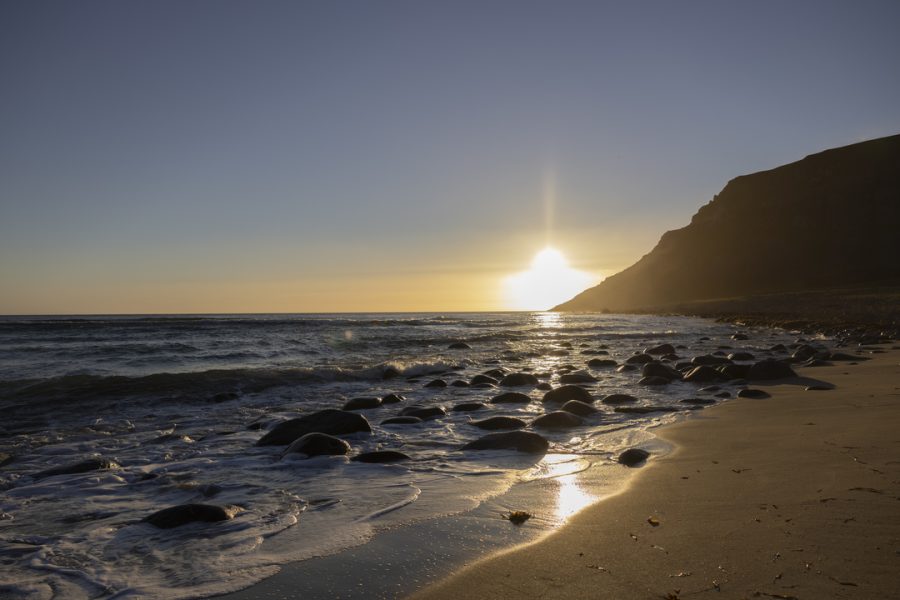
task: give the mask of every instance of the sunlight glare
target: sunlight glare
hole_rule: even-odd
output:
[[[546,247],[535,256],[529,269],[506,278],[505,287],[508,306],[518,310],[546,310],[571,298],[589,286],[594,281],[591,274],[571,268],[563,254],[555,248]]]

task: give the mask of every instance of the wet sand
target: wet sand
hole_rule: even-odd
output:
[[[766,598],[805,600],[827,598],[900,598],[900,423],[900,352],[892,350],[861,363],[801,369],[799,379],[774,385],[752,385],[772,393],[769,399],[740,399],[706,410],[690,419],[658,430],[658,435],[676,445],[675,451],[642,467],[626,490],[581,512],[557,532],[539,541],[475,563],[414,595],[414,599],[503,598],[668,598]],[[805,391],[813,383],[834,385],[828,391]]]

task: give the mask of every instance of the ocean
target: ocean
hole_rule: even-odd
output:
[[[613,366],[587,366],[591,358],[623,362],[635,352],[668,342],[680,359],[746,350],[757,359],[772,356],[772,345],[793,342],[797,335],[770,329],[741,330],[748,339],[732,339],[737,327],[689,317],[538,313],[217,315],[56,317],[1,317],[0,325],[0,596],[31,598],[185,598],[227,593],[269,578],[291,562],[325,560],[350,566],[366,545],[418,527],[440,531],[440,520],[477,516],[449,543],[462,558],[531,539],[561,525],[575,512],[624,485],[628,470],[614,460],[624,449],[639,446],[659,455],[667,448],[652,435],[652,428],[702,409],[705,404],[681,402],[699,396],[707,403],[724,401],[696,384],[678,381],[658,386],[638,386],[641,370],[620,372]],[[507,372],[529,373],[556,388],[565,374],[583,378],[598,411],[573,428],[539,431],[551,444],[544,457],[508,451],[461,451],[462,446],[488,433],[470,422],[496,415],[530,421],[551,410],[541,402],[544,391],[534,386],[463,385],[489,371],[497,381]],[[340,456],[281,455],[285,447],[255,445],[276,423],[363,397],[402,395],[402,402],[360,411],[374,431],[343,436],[356,453],[397,449],[411,459],[391,464],[365,464]],[[160,529],[142,520],[160,509],[187,503],[234,505],[242,510],[233,520]],[[443,408],[447,413],[415,424],[381,425],[411,405]],[[113,461],[113,468],[61,475],[40,472],[93,458]],[[357,597],[392,596],[405,574],[384,572],[380,586]],[[530,395],[528,404],[489,404],[491,398],[510,389]],[[628,410],[598,401],[614,392],[636,395]],[[520,527],[502,519],[505,511],[525,509],[534,516]],[[330,594],[351,597],[359,582],[342,576],[343,592]],[[452,410],[461,403],[486,403],[472,412]],[[437,577],[452,565],[442,564],[432,574]],[[658,407],[652,412],[635,412],[633,407]],[[736,386],[722,385],[721,390],[733,396]]]

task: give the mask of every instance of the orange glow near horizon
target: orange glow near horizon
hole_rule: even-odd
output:
[[[504,288],[507,304],[513,310],[547,310],[558,304],[570,299],[588,287],[595,280],[591,274],[572,268],[562,253],[558,250],[548,246],[536,254],[528,270],[507,277],[504,281]]]

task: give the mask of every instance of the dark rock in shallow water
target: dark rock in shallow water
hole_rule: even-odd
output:
[[[707,386],[699,389],[698,391],[702,393],[712,393],[721,391],[723,389],[719,386],[717,385],[713,385],[711,386]]]
[[[667,385],[671,383],[670,379],[664,377],[654,376],[647,376],[649,377],[644,377],[638,381],[638,385],[652,386]]]
[[[536,385],[539,383],[538,379],[534,375],[527,373],[513,373],[503,377],[498,384],[505,387],[532,386]]]
[[[686,409],[673,406],[618,406],[613,410],[618,413],[629,414],[646,414],[656,412],[675,412],[679,410],[684,410]]]
[[[594,406],[578,400],[569,400],[562,406],[560,410],[580,416],[589,416],[599,412]]]
[[[684,376],[683,380],[687,382],[698,383],[702,383],[725,380],[725,378],[722,374],[711,366],[701,365],[693,368]]]
[[[648,451],[638,448],[632,448],[623,452],[619,455],[617,460],[619,463],[629,467],[634,467],[644,462],[649,458],[650,454]]]
[[[749,373],[750,367],[752,365],[742,364],[726,364],[715,368],[722,374],[723,378],[730,380],[746,378]]]
[[[796,377],[795,373],[788,364],[772,359],[768,359],[756,363],[752,365],[747,375],[747,379],[754,380],[767,380]]]
[[[810,385],[805,388],[805,391],[828,391],[834,388],[823,385]]]
[[[697,405],[708,405],[715,404],[715,400],[708,398],[690,398],[679,401],[686,404]]]
[[[596,369],[601,368],[609,368],[617,366],[617,362],[612,359],[600,359],[596,358],[588,361],[587,364],[588,367]]]
[[[279,423],[259,440],[256,445],[260,446],[275,445],[286,445],[306,434],[316,432],[332,435],[344,435],[358,432],[371,433],[371,427],[365,417],[353,412],[334,409],[327,409]]]
[[[512,403],[525,404],[531,402],[531,398],[526,394],[518,392],[506,392],[493,397],[490,401],[491,404],[507,404]]]
[[[749,338],[746,334],[740,333],[736,333],[731,336],[732,341],[733,340],[742,341],[748,340]]]
[[[470,383],[474,385],[481,384],[487,384],[496,385],[498,384],[498,380],[492,377],[486,375],[480,374],[476,375],[472,378]]]
[[[471,349],[470,345],[464,342],[454,342],[454,343],[449,344],[448,349]]]
[[[545,393],[543,397],[543,402],[564,403],[569,400],[578,400],[591,404],[594,400],[589,391],[581,387],[573,385],[564,385],[551,390]]]
[[[469,382],[462,380],[455,380],[449,384],[451,385],[449,386],[459,388],[468,387],[470,386]]]
[[[692,358],[691,363],[698,366],[712,366],[730,363],[730,360],[723,356],[706,355],[703,355]]]
[[[485,375],[499,381],[502,378],[510,372],[504,368],[496,368],[484,372],[483,375]]]
[[[536,387],[537,390],[546,391],[553,389],[551,384],[548,382],[540,382]]]
[[[158,528],[165,529],[173,528],[194,522],[218,522],[230,520],[242,510],[237,506],[223,506],[199,504],[185,504],[163,509],[145,518],[144,521]]]
[[[394,404],[403,402],[406,398],[402,395],[394,393],[391,393],[381,398],[382,404]]]
[[[675,354],[675,348],[671,344],[665,343],[660,345],[646,349],[644,352],[645,354],[656,355]]]
[[[382,379],[386,380],[395,378],[400,376],[401,372],[396,367],[392,366],[386,366],[382,372]]]
[[[284,451],[282,455],[294,454],[301,453],[311,457],[323,455],[345,455],[349,453],[351,449],[350,445],[345,441],[334,436],[322,433],[310,433],[302,436],[290,444]]]
[[[536,428],[551,429],[567,429],[581,426],[583,423],[581,419],[573,413],[565,411],[555,411],[539,417],[532,422],[531,426]]]
[[[769,351],[774,352],[778,352],[785,353],[788,351],[787,347],[783,344],[778,344],[774,345],[769,348]]]
[[[723,391],[713,395],[717,398],[721,398],[725,399],[727,398],[731,398],[731,393],[727,391]]]
[[[625,362],[626,364],[635,365],[642,365],[651,362],[655,360],[652,355],[646,354],[641,353],[630,356]]]
[[[446,381],[442,379],[435,379],[425,384],[424,388],[444,388],[448,385]]]
[[[458,404],[452,407],[451,412],[469,412],[481,410],[487,407],[485,404],[480,402],[467,402]]]
[[[620,373],[630,372],[638,370],[638,366],[631,364],[624,364],[616,368],[616,371]]]
[[[477,421],[471,421],[469,424],[480,429],[489,430],[508,430],[525,428],[526,424],[523,420],[517,418],[505,416],[497,416]]]
[[[390,450],[384,450],[380,451],[376,451],[361,453],[349,459],[352,461],[367,463],[388,463],[397,462],[410,459],[410,457],[402,452]]]
[[[559,377],[560,383],[565,384],[594,383],[598,380],[596,378],[585,371],[576,371],[574,372],[565,374]]]
[[[758,399],[762,399],[771,397],[769,393],[768,393],[763,390],[747,388],[747,389],[738,390],[737,397],[742,398]]]
[[[421,418],[412,416],[398,416],[386,419],[381,422],[381,425],[399,425],[416,424],[424,422]]]
[[[805,344],[798,347],[791,356],[792,359],[799,362],[806,361],[812,358],[816,357],[820,354],[827,354],[810,345]]]
[[[682,374],[678,371],[667,365],[657,362],[650,362],[642,366],[642,375],[645,377],[662,377],[671,380],[681,380]]]
[[[427,420],[441,417],[446,415],[446,411],[440,407],[429,407],[411,406],[403,409],[400,413],[401,416],[410,416],[417,417],[423,420]]]
[[[352,398],[345,403],[342,409],[346,411],[369,409],[377,408],[382,405],[382,399],[375,397],[360,397],[356,398]]]
[[[99,458],[92,458],[80,462],[52,468],[41,471],[35,474],[34,477],[41,478],[59,475],[72,474],[77,474],[101,470],[112,470],[122,468],[119,464],[110,460]]]
[[[538,454],[545,454],[549,448],[549,442],[537,433],[521,431],[512,431],[489,434],[463,446],[462,450],[513,450],[525,453]]]
[[[732,361],[750,361],[755,360],[754,355],[748,352],[738,352],[729,354],[727,358]]]
[[[602,404],[615,405],[636,402],[638,399],[632,395],[624,394],[617,393],[608,395],[601,400]]]

